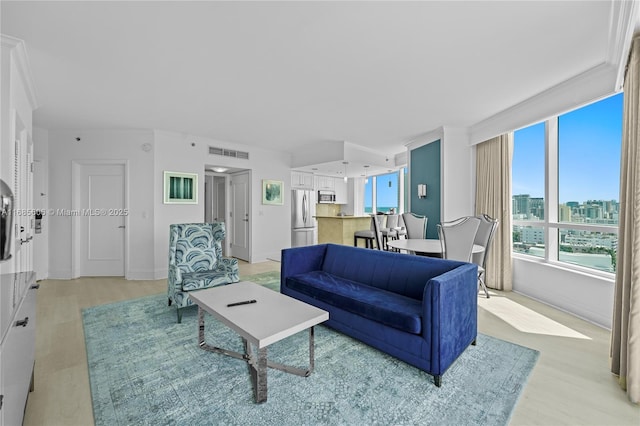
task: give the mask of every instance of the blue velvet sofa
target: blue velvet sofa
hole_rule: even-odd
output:
[[[324,324],[408,363],[433,375],[436,386],[441,386],[441,378],[445,371],[470,344],[474,344],[477,336],[477,268],[476,264],[331,244],[322,244],[282,250],[281,277],[281,293],[329,311],[329,320]]]

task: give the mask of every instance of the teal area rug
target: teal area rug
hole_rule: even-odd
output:
[[[84,309],[83,316],[95,425],[305,425],[321,424],[344,425],[436,425],[506,425],[538,357],[537,351],[483,335],[478,335],[477,346],[470,346],[444,375],[441,388],[436,387],[431,376],[407,364],[324,326],[316,326],[315,370],[307,379],[272,369],[268,370],[268,401],[263,404],[255,404],[247,365],[243,361],[204,351],[197,344],[197,308],[185,309],[182,325],[176,323],[175,309],[167,307],[165,294]],[[269,346],[269,359],[286,364],[304,367],[308,365],[308,333],[303,332]],[[206,337],[208,342],[231,350],[242,351],[241,339],[233,332],[212,318],[206,317]],[[241,277],[277,290],[279,283],[279,272]]]

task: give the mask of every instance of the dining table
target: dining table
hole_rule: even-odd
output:
[[[396,240],[387,241],[387,246],[395,249],[402,250],[422,255],[437,257],[442,257],[442,247],[440,239],[398,239]],[[482,253],[485,249],[483,246],[475,244],[473,246],[472,253]]]

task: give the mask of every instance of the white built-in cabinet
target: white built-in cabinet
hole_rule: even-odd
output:
[[[335,189],[335,178],[327,176],[323,176],[317,175],[315,177],[315,189],[318,190],[325,190],[334,191]]]
[[[0,375],[1,379],[0,394],[0,424],[7,426],[21,425],[28,395],[33,388],[33,375],[35,360],[36,322],[36,296],[38,286],[35,282],[35,273],[31,272],[0,274],[0,284],[2,288],[0,332],[0,338],[2,342],[0,348]]]
[[[1,35],[0,109],[0,177],[11,189],[14,195],[11,252],[11,258],[0,262],[0,426],[21,425],[29,392],[32,388],[35,357],[36,298],[37,288],[33,271],[33,240],[35,217],[33,198],[33,159],[32,112],[37,106],[34,85],[23,40]]]
[[[348,204],[347,186],[347,182],[345,182],[343,178],[334,178],[335,204]]]
[[[292,189],[308,189],[318,191],[331,191],[335,193],[336,197],[335,204],[347,204],[348,202],[347,184],[343,178],[338,178],[329,176],[315,175],[305,172],[291,171],[291,177],[292,181],[291,184]]]
[[[292,171],[291,174],[291,189],[301,189],[314,190],[314,174],[304,172]]]

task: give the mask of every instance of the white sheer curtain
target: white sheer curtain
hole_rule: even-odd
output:
[[[511,168],[513,152],[513,133],[508,133],[476,145],[476,214],[486,214],[499,221],[499,225],[490,250],[486,263],[485,282],[488,287],[499,290],[512,291],[512,264],[511,187]]]
[[[611,371],[618,376],[621,387],[626,390],[630,400],[636,403],[640,403],[640,150],[638,146],[640,139],[640,33],[634,37],[624,85],[624,101],[621,164],[619,230],[617,271],[616,275],[614,307],[611,347]]]

